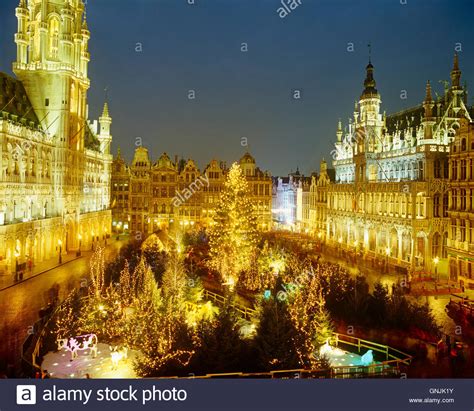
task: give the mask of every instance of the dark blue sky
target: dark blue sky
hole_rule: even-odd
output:
[[[275,174],[285,174],[298,166],[306,173],[318,169],[321,158],[329,159],[338,118],[346,122],[361,91],[368,57],[367,43],[372,42],[372,61],[384,109],[389,113],[417,104],[423,100],[426,80],[430,79],[436,91],[441,92],[440,79],[449,79],[455,44],[461,42],[460,65],[467,83],[474,83],[474,51],[472,47],[474,0],[405,0],[360,0],[302,0],[302,4],[283,20],[278,15],[279,0],[196,0],[193,6],[186,0],[88,0],[88,24],[92,33],[90,73],[92,85],[89,95],[90,117],[97,117],[104,101],[104,88],[108,85],[110,110],[113,120],[114,154],[119,144],[127,159],[131,158],[137,138],[141,138],[156,159],[162,151],[194,158],[202,169],[212,157],[230,161],[237,159],[245,150],[241,145],[241,138],[246,136],[259,165]],[[14,12],[18,0],[0,0],[0,71],[10,72],[15,52],[13,37],[16,27]],[[302,89],[302,99],[291,99],[293,89]],[[186,99],[190,88],[196,92],[196,100]],[[348,42],[355,43],[355,52],[347,52]],[[141,54],[134,51],[138,42],[144,46]],[[241,52],[241,43],[248,43],[248,52]],[[400,99],[401,90],[407,90],[407,100]]]

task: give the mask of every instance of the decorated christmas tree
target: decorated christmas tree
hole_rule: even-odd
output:
[[[223,282],[233,286],[242,271],[249,270],[255,255],[258,237],[255,211],[251,201],[248,184],[240,166],[234,162],[228,173],[216,212],[209,239],[210,246],[211,266],[222,274]]]

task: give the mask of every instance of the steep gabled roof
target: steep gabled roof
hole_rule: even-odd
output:
[[[93,131],[92,131],[89,123],[87,123],[85,127],[84,138],[84,147],[87,149],[99,152],[100,150],[100,142],[96,135],[94,135]]]
[[[416,106],[387,116],[386,120],[386,124],[387,130],[389,134],[394,134],[397,129],[405,131],[405,133],[409,130],[411,131],[415,128],[419,127],[421,123],[424,113],[424,109],[422,105]]]
[[[29,127],[41,129],[40,122],[28,97],[24,87],[21,81],[0,71],[0,113],[7,113],[9,119],[24,124]]]

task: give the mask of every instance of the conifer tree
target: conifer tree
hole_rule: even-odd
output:
[[[216,212],[213,225],[211,229],[209,242],[210,246],[211,266],[221,273],[224,282],[232,285],[237,281],[239,273],[250,268],[255,254],[258,238],[255,209],[250,199],[249,186],[240,166],[235,162],[228,173]]]
[[[196,354],[191,364],[191,371],[197,374],[213,373],[236,372],[241,371],[242,363],[242,356],[244,343],[241,340],[238,328],[238,317],[228,300],[215,319],[211,321],[201,321],[198,325],[196,331],[198,342],[198,346]]]
[[[265,371],[289,369],[295,369],[300,368],[300,363],[295,345],[296,329],[289,315],[287,302],[282,299],[272,297],[262,302],[260,322],[257,330],[257,334],[254,341],[257,354],[257,360],[259,369]]]

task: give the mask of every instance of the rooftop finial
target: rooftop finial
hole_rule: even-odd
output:
[[[104,89],[105,97],[105,101],[103,110],[102,117],[111,117],[109,116],[108,99],[108,87],[105,87]]]
[[[109,113],[108,104],[106,101],[103,108],[102,116],[100,117],[110,117]]]
[[[377,95],[378,93],[376,89],[376,82],[374,78],[374,67],[371,62],[370,57],[369,58],[369,62],[367,66],[366,67],[366,77],[364,81],[364,87],[363,96],[366,95]]]
[[[453,88],[458,89],[460,88],[460,84],[461,72],[459,68],[459,64],[458,53],[456,52],[454,56],[453,68],[451,72],[451,84]]]
[[[430,102],[432,101],[432,97],[430,81],[428,79],[426,86],[426,91],[425,100],[426,102]]]
[[[84,12],[84,18],[82,24],[82,29],[84,30],[88,30],[87,18],[87,14],[85,9]]]
[[[368,45],[368,49],[369,61],[369,65],[371,62],[371,44],[369,41]]]
[[[458,53],[456,52],[454,56],[453,69],[453,71],[458,71],[459,69],[459,64]]]

